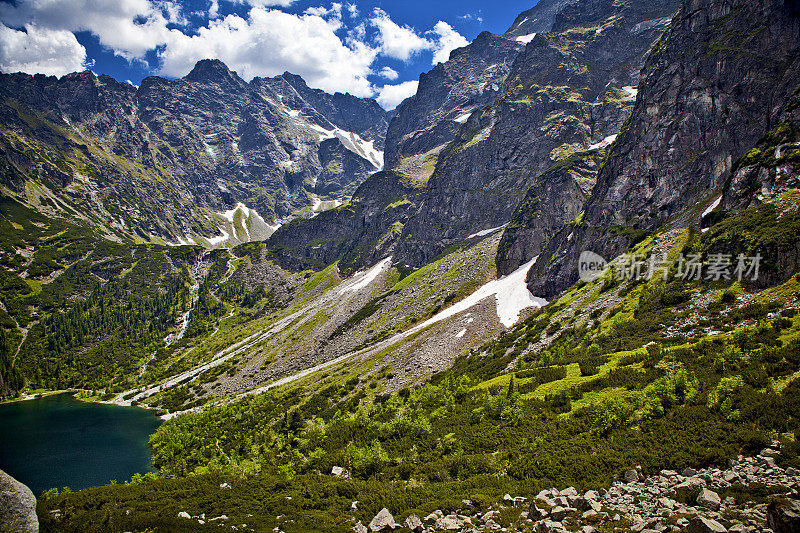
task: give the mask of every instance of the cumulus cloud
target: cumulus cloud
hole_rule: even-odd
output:
[[[143,57],[146,52],[155,46],[166,41],[171,32],[181,33],[177,30],[169,30],[167,25],[173,21],[169,19],[177,13],[173,2],[165,2],[153,3],[148,0],[127,0],[123,2],[116,0],[20,0],[16,5],[8,4],[0,4],[0,18],[6,26],[19,27],[34,23],[41,29],[75,31],[88,31],[96,35],[102,44],[128,60]]]
[[[387,79],[391,81],[397,80],[399,77],[399,73],[390,67],[384,66],[378,74],[381,77]]]
[[[408,81],[400,84],[392,85],[385,85],[379,90],[379,94],[377,98],[378,103],[386,110],[391,110],[397,107],[403,101],[407,98],[412,96],[416,93],[418,86],[418,81]]]
[[[233,0],[234,3],[246,4],[255,7],[288,7],[292,5],[296,0]]]
[[[386,56],[404,61],[409,61],[411,57],[424,50],[430,50],[433,46],[431,42],[420,36],[411,28],[407,26],[400,26],[391,19],[388,14],[379,8],[375,8],[373,16],[369,22],[378,30],[377,40],[382,53]]]
[[[376,57],[376,51],[366,46],[346,46],[326,20],[316,15],[297,16],[280,11],[254,8],[247,19],[232,15],[210,22],[208,26],[200,28],[195,35],[173,34],[159,53],[162,64],[160,72],[165,75],[179,77],[189,71],[197,60],[204,58],[219,58],[247,80],[257,76],[274,76],[287,70],[300,75],[312,85],[327,91],[347,91],[357,96],[370,96],[374,93],[367,76],[373,73],[370,68]]]
[[[0,69],[6,73],[25,72],[31,74],[40,73],[59,76],[72,72],[83,70],[86,65],[86,49],[78,42],[73,33],[65,30],[44,30],[28,23],[23,31],[11,29],[4,25],[0,25]]]
[[[449,59],[452,50],[466,46],[470,43],[447,23],[442,21],[438,21],[431,33],[436,36],[433,47],[434,53],[432,63],[434,65],[445,62]]]

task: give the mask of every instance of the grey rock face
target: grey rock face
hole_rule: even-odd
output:
[[[654,47],[643,69],[637,100],[629,123],[618,136],[586,207],[583,223],[575,228],[565,228],[552,239],[529,274],[529,289],[547,298],[556,294],[577,280],[577,259],[582,251],[590,249],[610,259],[631,245],[630,230],[650,232],[677,213],[725,186],[734,162],[757,142],[783,113],[800,79],[800,12],[795,3],[782,0],[693,0],[684,2],[669,29]]]
[[[340,259],[339,268],[344,272],[354,271],[360,267],[372,265],[392,253],[397,244],[403,224],[411,217],[419,201],[422,191],[417,183],[394,172],[385,171],[374,174],[358,188],[350,202],[336,209],[324,212],[308,220],[299,219],[280,228],[268,241],[268,247],[277,262],[291,269],[322,268]]]
[[[595,182],[596,175],[606,151],[602,149],[575,155],[556,165],[537,178],[515,209],[510,221],[505,230],[499,246],[496,260],[499,273],[506,274],[512,272],[537,255],[552,236],[558,232],[564,224],[576,219],[580,214]]]
[[[637,85],[639,69],[647,51],[663,30],[663,25],[633,31],[643,22],[662,19],[672,14],[677,7],[675,0],[650,0],[646,2],[598,0],[583,0],[565,8],[557,17],[551,33],[536,36],[517,57],[503,85],[502,93],[494,104],[473,112],[460,129],[458,137],[443,150],[428,185],[428,194],[414,219],[406,225],[399,254],[404,262],[418,266],[436,257],[446,248],[477,232],[508,223],[527,189],[537,186],[550,176],[539,178],[545,171],[577,152],[585,151],[617,132],[627,117],[633,100],[623,88]],[[553,187],[554,201],[543,206],[542,226],[560,225],[575,217],[592,182],[568,187],[561,193],[557,185]],[[499,261],[503,275],[521,260]],[[524,250],[533,257],[541,243],[530,243]],[[531,227],[531,233],[539,233],[540,227]],[[547,233],[540,237],[545,240],[551,235]]]
[[[551,30],[557,14],[566,6],[576,2],[578,0],[541,0],[532,8],[520,14],[515,20],[510,29],[506,32],[505,36],[515,38],[520,37],[527,39],[530,35],[535,34],[547,33]]]
[[[456,119],[463,120],[463,116],[494,101],[517,53],[523,48],[523,44],[484,31],[469,46],[452,51],[449,61],[439,64],[429,72],[421,75],[416,95],[399,105],[386,133],[386,167],[412,174],[424,175],[428,157],[436,159],[436,153],[456,137],[461,125]]]
[[[38,533],[39,525],[36,513],[36,499],[29,488],[4,472],[0,470],[0,533]]]

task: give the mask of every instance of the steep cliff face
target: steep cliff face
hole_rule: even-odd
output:
[[[556,16],[551,33],[534,37],[517,57],[494,104],[474,112],[461,128],[457,139],[443,150],[429,186],[426,198],[417,215],[405,226],[401,256],[405,262],[418,266],[435,257],[449,246],[479,231],[507,223],[528,188],[537,186],[544,171],[576,152],[603,147],[618,132],[630,111],[640,68],[651,45],[659,36],[677,7],[676,0],[651,0],[646,2],[599,0],[582,0],[566,7]],[[581,209],[582,199],[565,189],[564,197],[543,208],[554,210],[544,215],[549,221],[568,222]],[[503,273],[508,273],[517,262],[502,259]],[[527,252],[537,255],[537,245]]]
[[[521,42],[526,42],[530,40],[534,34],[548,33],[551,30],[556,16],[564,7],[577,1],[578,0],[540,0],[534,7],[522,13],[517,17],[509,30],[504,35],[518,40]]]
[[[367,176],[381,168],[387,114],[373,101],[340,94],[331,95],[309,88],[301,78],[287,74],[271,79],[256,78],[248,84],[218,60],[203,60],[183,79],[146,78],[139,89],[87,71],[60,78],[19,74],[0,76],[0,117],[2,121],[0,143],[5,169],[2,181],[25,202],[50,214],[77,216],[119,239],[138,234],[144,241],[159,237],[172,242],[203,236],[211,238],[221,232],[219,214],[241,201],[271,224],[309,205],[348,196]]]
[[[288,105],[293,109],[301,109],[306,116],[315,119],[315,123],[329,130],[331,125],[346,131],[355,133],[365,140],[374,142],[376,149],[383,150],[388,124],[388,114],[372,99],[364,99],[336,92],[332,95],[321,90],[309,88],[302,77],[286,72],[282,75],[272,78],[257,78],[257,82],[270,87],[284,104]]]
[[[537,256],[550,237],[559,231],[566,222],[579,223],[582,215],[582,208],[588,198],[596,179],[597,172],[606,153],[606,149],[600,148],[586,152],[579,152],[557,164],[538,177],[515,210],[504,232],[498,248],[496,262],[499,273],[510,273]]]
[[[711,195],[711,191],[721,191],[729,177],[733,163],[770,130],[788,106],[789,98],[800,82],[800,11],[795,3],[781,0],[687,0],[647,59],[632,116],[613,145],[587,205],[581,225],[563,228],[548,245],[529,274],[529,288],[538,295],[553,296],[577,280],[577,258],[583,250],[591,250],[610,258],[628,248],[633,233],[653,231],[682,210]]]
[[[483,32],[470,45],[452,52],[449,61],[439,64],[431,71],[421,75],[417,93],[399,106],[389,126],[386,138],[386,163],[388,168],[415,175],[429,177],[441,148],[455,138],[461,126],[472,111],[494,102],[499,94],[500,86],[508,73],[514,59],[524,45],[514,40]]]
[[[310,219],[299,219],[282,227],[270,238],[268,245],[271,255],[279,264],[291,269],[322,268],[338,260],[340,271],[349,272],[361,267],[373,265],[394,252],[403,226],[412,215],[418,206],[424,188],[419,182],[393,171],[384,171],[372,175],[355,192],[350,202],[333,210],[326,211]]]

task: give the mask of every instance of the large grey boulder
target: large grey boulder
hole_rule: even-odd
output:
[[[373,532],[389,531],[400,527],[395,521],[394,517],[391,514],[388,509],[384,508],[372,519],[368,527],[370,531]]]
[[[727,533],[727,529],[718,522],[712,519],[698,516],[691,520],[687,529],[688,533]]]
[[[720,497],[717,493],[706,488],[703,488],[697,498],[697,505],[708,508],[716,511],[720,509],[721,503]]]
[[[39,525],[36,513],[36,499],[31,490],[26,486],[4,472],[0,469],[0,533],[38,533]]]

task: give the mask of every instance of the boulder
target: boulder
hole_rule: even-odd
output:
[[[356,533],[368,533],[368,529],[363,525],[361,521],[360,521],[356,523],[356,524],[353,528],[353,532]]]
[[[0,471],[0,533],[38,533],[39,529],[38,518],[36,514],[36,499],[29,488],[1,470]]]
[[[460,517],[456,515],[448,515],[436,521],[436,530],[447,531],[460,531],[468,522],[464,520]]]
[[[719,510],[721,505],[721,501],[719,496],[717,493],[706,488],[703,488],[697,498],[697,503],[699,506],[714,510],[715,511]]]
[[[432,513],[426,516],[423,520],[424,524],[430,525],[434,524],[436,521],[444,516],[442,510],[437,510]],[[486,518],[486,516],[483,517]]]
[[[776,533],[787,533],[800,531],[800,502],[793,500],[783,500],[781,501],[774,501],[769,504],[767,508],[767,522],[770,528]]]
[[[342,477],[344,473],[344,469],[342,467],[338,466],[334,466],[331,471],[331,475],[335,477]]]
[[[629,484],[634,483],[639,481],[639,474],[635,469],[631,469],[624,472],[624,481]]]
[[[421,519],[417,516],[412,514],[404,522],[404,527],[416,533],[419,533],[424,530],[424,526]]]
[[[686,479],[674,487],[677,490],[684,489],[693,490],[698,489],[705,486],[706,484],[705,480],[697,477],[691,477]]]
[[[561,532],[566,531],[564,527],[561,523],[549,520],[544,520],[537,523],[536,528],[537,533],[550,533]]]
[[[502,528],[502,526],[491,519],[488,519],[484,525],[484,529],[491,530],[498,530]]]
[[[697,471],[691,467],[687,467],[682,471],[682,475],[685,477],[693,477],[697,475]]]
[[[368,527],[371,532],[379,532],[392,530],[400,527],[395,521],[388,509],[383,508],[371,521]]]
[[[691,519],[687,529],[688,533],[727,533],[727,529],[718,522],[709,518],[697,516]]]
[[[553,520],[557,521],[561,521],[569,514],[577,510],[572,508],[566,507],[557,506],[550,510],[550,516]]]

